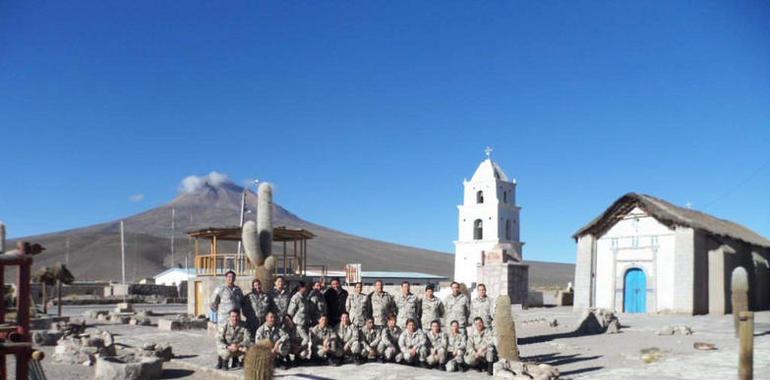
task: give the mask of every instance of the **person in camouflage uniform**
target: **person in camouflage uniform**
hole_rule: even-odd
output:
[[[308,328],[300,328],[294,325],[292,319],[286,315],[282,328],[284,332],[289,336],[290,346],[291,361],[296,363],[300,360],[310,359],[311,357],[312,348],[310,342],[309,332]],[[287,362],[285,367],[288,367],[290,363]]]
[[[232,271],[228,271],[225,275],[225,279],[226,283],[217,287],[212,294],[210,309],[216,314],[216,324],[220,327],[228,322],[228,315],[231,310],[238,310],[240,312],[244,297],[242,291],[235,283],[236,274]]]
[[[311,325],[315,325],[322,314],[323,315],[327,315],[327,308],[326,301],[324,295],[324,284],[320,281],[315,281],[312,289],[309,296],[309,300],[312,306],[311,321]]]
[[[366,320],[365,326],[361,328],[360,335],[362,346],[362,355],[366,356],[367,359],[375,359],[379,354],[378,348],[380,341],[381,335],[380,329],[374,324],[374,320],[371,317]]]
[[[453,293],[447,296],[444,302],[445,314],[445,320],[447,325],[454,320],[458,322],[461,330],[465,331],[465,327],[467,326],[470,306],[468,298],[461,292],[460,284],[456,282],[452,282],[451,287]]]
[[[347,356],[351,358],[356,363],[360,363],[361,359],[360,355],[361,353],[360,330],[354,325],[353,325],[349,315],[347,312],[343,312],[340,323],[336,329],[336,333],[340,340],[342,347],[343,358]]]
[[[380,353],[382,361],[394,361],[399,353],[400,352],[399,345],[399,338],[402,333],[402,329],[396,325],[396,315],[391,314],[388,318],[386,327],[381,330],[381,334],[379,344],[377,351]]]
[[[493,332],[485,327],[483,319],[479,317],[474,319],[474,327],[473,332],[468,335],[466,347],[465,361],[469,367],[482,368],[486,364],[486,370],[490,376],[493,372],[493,364],[497,359],[496,344]]]
[[[252,291],[244,297],[242,308],[243,315],[246,319],[246,325],[251,335],[254,335],[258,327],[264,323],[266,315],[270,310],[271,304],[269,295],[262,290],[262,285],[260,279],[254,279],[252,282]]]
[[[427,285],[426,287],[425,294],[421,302],[421,308],[422,312],[421,317],[421,326],[423,329],[427,328],[432,321],[438,320],[440,324],[444,315],[444,306],[442,301],[437,297],[435,297],[434,292],[435,289],[433,285]]]
[[[270,291],[271,307],[272,311],[276,314],[276,322],[280,325],[283,321],[285,316],[286,316],[291,297],[290,293],[286,286],[285,280],[283,276],[278,276],[274,281],[274,288]]]
[[[449,339],[446,333],[441,330],[441,326],[439,320],[433,320],[430,325],[430,330],[425,334],[429,345],[428,355],[426,361],[429,366],[441,368],[444,366],[447,357],[448,339]]]
[[[342,357],[342,349],[337,334],[328,324],[328,316],[322,315],[316,325],[310,329],[310,337],[312,342],[313,352],[313,356],[322,360],[327,360],[329,365],[340,365],[341,363],[339,359]]]
[[[282,362],[286,369],[289,365],[289,354],[291,350],[291,345],[290,338],[287,333],[278,326],[275,312],[269,311],[265,318],[265,323],[258,328],[254,337],[254,341],[268,340],[273,344],[272,353],[276,356],[276,360]]]
[[[446,364],[446,371],[453,372],[465,365],[464,356],[467,343],[467,338],[465,332],[460,329],[459,323],[454,319],[450,324],[450,332],[447,334],[448,338],[447,352],[448,356],[448,360]]]
[[[413,318],[408,318],[406,324],[406,330],[399,336],[399,348],[401,352],[397,361],[401,361],[406,364],[414,365],[419,364],[424,367],[425,366],[428,353],[427,340],[425,335],[422,330],[417,329],[417,323]]]
[[[484,284],[477,285],[478,296],[472,300],[470,317],[472,321],[477,317],[482,319],[487,328],[492,329],[493,327],[493,321],[495,309],[495,302],[492,298],[487,296],[486,287]]]
[[[407,320],[412,319],[419,327],[421,313],[420,300],[417,296],[410,292],[410,283],[407,281],[403,281],[401,288],[401,292],[395,299],[395,303],[397,311],[397,325],[402,328],[406,327]]]
[[[359,282],[354,285],[354,289],[353,293],[349,294],[346,301],[346,309],[349,314],[352,324],[359,328],[363,326],[367,317],[369,316],[368,303],[368,297],[362,293],[363,287],[363,283]]]
[[[297,290],[291,298],[286,312],[286,316],[291,317],[293,324],[299,328],[307,328],[310,324],[311,305],[306,296],[308,292],[306,284],[300,280]]]
[[[217,336],[217,352],[218,358],[217,369],[225,369],[239,367],[243,364],[237,359],[244,354],[248,347],[251,341],[247,328],[240,322],[240,312],[236,309],[231,309],[225,323],[219,326]],[[233,363],[229,364],[230,360]]]
[[[375,325],[380,329],[386,327],[388,316],[391,314],[395,313],[395,305],[392,296],[383,290],[383,284],[381,280],[375,280],[375,290],[368,295],[368,309],[370,312]]]

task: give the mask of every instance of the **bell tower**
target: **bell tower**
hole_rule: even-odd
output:
[[[500,166],[491,159],[492,148],[487,147],[485,151],[487,158],[480,163],[470,181],[464,180],[464,191],[463,204],[458,206],[459,213],[458,222],[458,238],[455,242],[455,263],[454,280],[472,287],[477,283],[477,266],[481,264],[484,255],[500,244],[511,247],[511,252],[504,253],[521,262],[522,254],[522,245],[519,234],[519,221],[520,207],[516,205],[516,181],[508,179]]]

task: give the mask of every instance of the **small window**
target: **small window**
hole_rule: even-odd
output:
[[[506,220],[505,227],[506,240],[511,240],[511,222],[510,220]]]
[[[506,203],[507,203],[507,193],[509,192],[505,191],[503,193],[503,202]]]
[[[478,219],[474,221],[474,240],[482,240],[483,236],[483,221],[480,219]]]
[[[476,195],[476,200],[477,204],[483,204],[484,202],[484,200],[483,191],[479,190]]]

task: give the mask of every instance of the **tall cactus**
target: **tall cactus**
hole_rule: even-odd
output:
[[[734,318],[735,335],[737,338],[738,334],[739,318],[740,312],[747,311],[749,307],[748,302],[748,296],[749,284],[747,271],[742,267],[738,267],[733,270],[731,280],[731,291],[732,311]]]
[[[250,347],[245,354],[244,361],[244,380],[269,380],[273,378],[273,368],[274,364],[272,350],[272,345],[270,340],[256,342],[258,343],[251,347]]]
[[[509,295],[499,295],[496,300],[496,304],[494,320],[495,324],[495,332],[497,340],[498,352],[501,359],[506,359],[510,361],[519,361],[519,354],[515,329],[515,325],[511,310],[511,301]]]
[[[259,279],[262,284],[264,289],[269,290],[272,286],[272,275],[275,265],[275,260],[272,256],[272,244],[273,226],[272,219],[273,215],[272,208],[273,204],[272,199],[272,186],[267,183],[263,183],[259,186],[258,195],[257,224],[250,220],[244,224],[242,230],[242,243],[246,254],[249,260],[255,267],[255,278]]]

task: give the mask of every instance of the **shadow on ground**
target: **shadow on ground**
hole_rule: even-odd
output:
[[[161,379],[173,379],[184,378],[192,375],[195,373],[193,370],[181,369],[165,369],[163,371]]]

